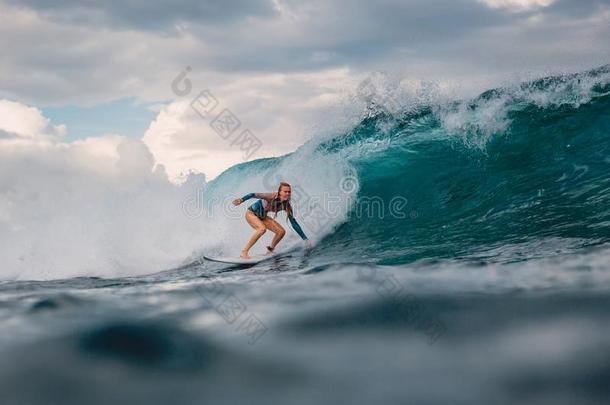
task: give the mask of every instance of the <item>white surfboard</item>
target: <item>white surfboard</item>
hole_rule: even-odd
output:
[[[238,256],[236,257],[217,257],[203,256],[203,258],[209,261],[225,263],[234,264],[255,264],[260,262],[277,256],[277,252],[272,254],[260,254],[250,255],[250,258],[244,259]]]

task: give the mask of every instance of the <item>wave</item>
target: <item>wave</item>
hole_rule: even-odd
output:
[[[317,152],[347,162],[357,173],[358,195],[345,223],[325,239],[323,251],[329,255],[339,251],[352,257],[371,258],[382,264],[399,264],[427,257],[473,258],[486,260],[515,261],[549,255],[607,242],[610,235],[610,171],[610,66],[582,73],[550,77],[512,87],[489,90],[472,100],[432,105],[421,105],[400,114],[391,114],[378,105],[349,133],[329,139],[317,145]],[[405,201],[404,209],[392,212],[392,201]]]
[[[232,207],[231,200],[252,191],[275,191],[280,180],[292,183],[295,215],[315,245],[316,266],[328,263],[371,263],[394,266],[422,259],[444,259],[492,262],[512,262],[565,253],[608,242],[610,235],[610,170],[610,65],[586,72],[551,77],[487,91],[472,100],[434,101],[422,94],[417,100],[389,108],[380,103],[371,103],[353,128],[327,136],[317,136],[286,156],[261,159],[233,166],[207,184],[203,176],[192,174],[182,186],[172,185],[151,170],[152,159],[142,144],[122,148],[121,163],[110,178],[78,163],[66,168],[62,162],[75,160],[62,148],[39,162],[25,152],[0,159],[6,173],[17,173],[4,188],[10,190],[0,205],[12,208],[0,220],[13,225],[0,229],[5,267],[3,278],[46,279],[79,276],[120,276],[152,273],[188,263],[204,254],[239,252],[252,232],[244,217],[244,206]],[[301,240],[290,230],[280,246],[291,248]],[[282,212],[278,219],[289,229]],[[57,172],[64,177],[58,185]],[[138,173],[132,173],[135,160]]]

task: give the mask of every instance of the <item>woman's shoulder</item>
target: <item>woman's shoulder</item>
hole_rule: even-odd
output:
[[[271,200],[275,198],[277,196],[277,192],[268,192],[263,193],[256,193],[256,195],[258,198],[262,198],[267,200]]]

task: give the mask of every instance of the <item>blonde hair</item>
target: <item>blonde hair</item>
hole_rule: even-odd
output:
[[[290,200],[286,200],[285,205],[285,209],[287,213],[287,216],[286,221],[288,221],[288,217],[293,216],[293,210],[289,201]],[[290,184],[286,182],[280,182],[277,193],[276,199],[280,200],[279,199],[279,195],[282,188],[283,187],[287,187],[291,188]],[[275,210],[274,213],[274,220],[277,216],[277,214],[279,210]],[[284,204],[284,202],[281,203]]]

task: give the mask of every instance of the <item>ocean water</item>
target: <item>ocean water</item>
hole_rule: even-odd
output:
[[[313,139],[287,156],[252,161],[234,166],[208,184],[193,176],[166,206],[99,213],[102,218],[120,211],[130,226],[99,233],[117,222],[96,222],[74,253],[49,249],[40,241],[12,256],[7,253],[0,288],[0,404],[212,403],[295,404],[315,403],[468,404],[476,403],[603,404],[610,398],[610,268],[610,66],[576,74],[555,76],[487,91],[474,99],[431,102],[429,98],[398,109],[373,101],[359,122],[349,130]],[[276,258],[251,266],[234,266],[204,261],[202,255],[237,254],[251,233],[243,218],[245,206],[231,207],[231,199],[253,191],[273,191],[280,180],[291,182],[296,216],[315,245],[305,250],[282,214],[277,218],[289,230]],[[163,192],[158,185],[148,184],[142,200]],[[120,247],[108,241],[119,239],[119,230],[128,236]],[[262,250],[269,233],[251,252]],[[149,224],[153,215],[162,229]]]

